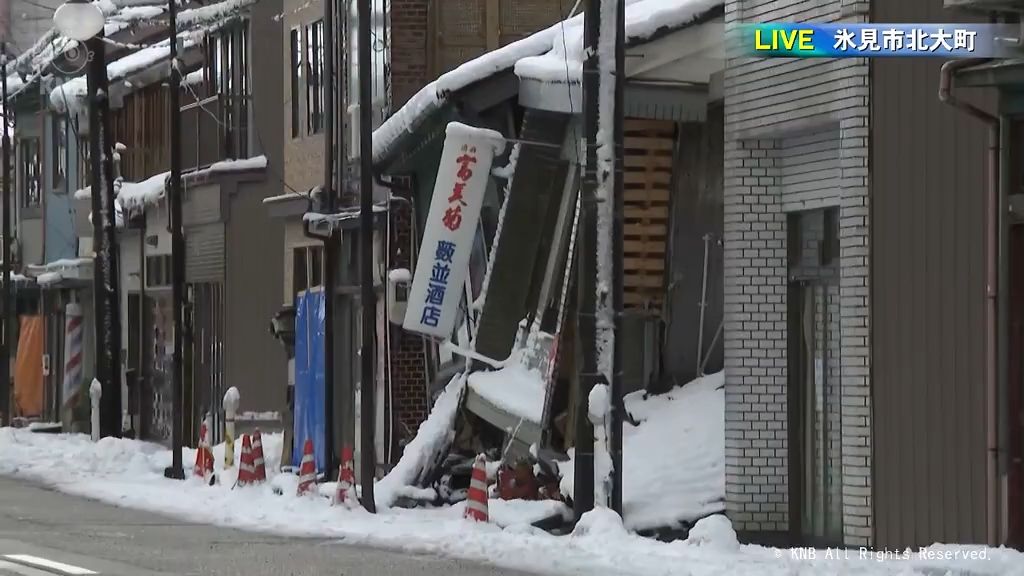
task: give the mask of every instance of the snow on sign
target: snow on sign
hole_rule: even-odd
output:
[[[504,151],[504,138],[500,133],[453,122],[446,127],[446,138],[410,294],[404,324],[404,329],[446,339],[451,335],[462,296],[481,208],[494,156]]]

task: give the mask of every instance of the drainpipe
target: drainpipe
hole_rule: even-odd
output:
[[[998,117],[952,95],[952,79],[959,70],[988,62],[990,59],[964,59],[945,63],[941,69],[940,76],[939,99],[944,103],[957,108],[985,123],[988,127],[988,147],[986,165],[986,180],[985,203],[986,225],[985,259],[986,275],[985,345],[985,389],[987,456],[986,461],[986,538],[989,545],[996,547],[999,543],[998,472],[998,425],[997,374],[998,367],[997,354],[998,326],[997,327],[999,234],[998,219],[1000,160],[1000,123]]]

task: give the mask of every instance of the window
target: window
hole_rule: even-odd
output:
[[[291,100],[290,104],[291,114],[291,134],[293,138],[299,137],[301,128],[300,123],[300,95],[299,85],[303,76],[302,71],[302,56],[300,30],[297,28],[290,30],[290,72],[291,76],[290,93]]]
[[[60,193],[67,193],[68,148],[67,132],[68,126],[66,117],[62,115],[54,115],[51,124],[51,129],[52,181],[55,192]]]
[[[206,37],[206,58],[207,76],[210,80],[212,93],[219,98],[220,125],[223,155],[229,158],[243,158],[248,156],[249,149],[248,140],[250,83],[248,77],[248,25],[244,22],[235,26],[222,29],[217,34]]]
[[[297,294],[323,285],[323,246],[309,246],[293,248],[293,292]]]
[[[172,256],[168,254],[164,255],[146,256],[146,286],[149,288],[157,288],[170,286],[172,281]]]
[[[18,151],[19,159],[19,176],[22,205],[26,207],[33,207],[41,205],[41,174],[39,140],[35,138],[20,139]]]
[[[86,142],[85,145],[79,145],[77,154],[78,168],[77,173],[78,177],[77,188],[82,189],[87,188],[91,186],[91,178],[92,170],[90,149]]]
[[[323,21],[319,20],[306,26],[307,76],[307,130],[309,134],[317,134],[323,130],[324,94],[324,64],[323,60],[324,48]]]

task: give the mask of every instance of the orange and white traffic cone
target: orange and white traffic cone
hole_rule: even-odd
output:
[[[314,492],[316,484],[316,474],[313,443],[308,437],[305,441],[303,449],[303,455],[300,467],[300,478],[297,493],[300,497]]]
[[[267,478],[260,430],[258,428],[254,430],[252,441],[252,450],[255,482],[264,482]]]
[[[337,491],[333,503],[335,505],[351,505],[355,500],[354,488],[355,484],[353,457],[353,451],[351,447],[347,445],[343,447],[341,456],[342,460],[339,470],[338,483]]]
[[[257,482],[253,460],[251,440],[249,435],[245,434],[242,437],[242,444],[237,481],[237,486],[248,486]]]
[[[479,522],[488,522],[488,505],[487,484],[486,461],[484,455],[480,453],[475,461],[472,473],[470,485],[468,491],[464,517]]]
[[[196,462],[193,471],[193,476],[204,479],[204,482],[213,483],[214,479],[214,460],[210,445],[209,413],[202,423],[200,429],[200,435],[197,449]]]

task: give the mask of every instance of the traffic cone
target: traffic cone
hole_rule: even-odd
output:
[[[254,430],[252,441],[252,448],[253,462],[255,477],[255,482],[264,482],[267,478],[260,430],[258,428]]]
[[[478,455],[474,464],[470,485],[468,491],[464,517],[479,522],[488,522],[488,506],[487,483],[486,462],[484,454]]]
[[[342,450],[342,461],[339,469],[338,486],[333,505],[348,505],[354,502],[356,496],[353,492],[355,483],[353,464],[354,457],[352,447],[345,445]]]
[[[209,445],[209,429],[205,418],[200,427],[200,435],[197,450],[196,461],[193,471],[193,475],[204,480],[212,483],[214,470],[213,463],[213,455]]]
[[[242,439],[242,444],[237,481],[237,485],[241,486],[245,486],[253,484],[257,482],[253,460],[252,446],[249,434],[243,434]]]
[[[316,484],[316,473],[313,443],[308,437],[305,441],[303,449],[303,455],[300,468],[300,478],[297,493],[300,497],[314,492]]]

